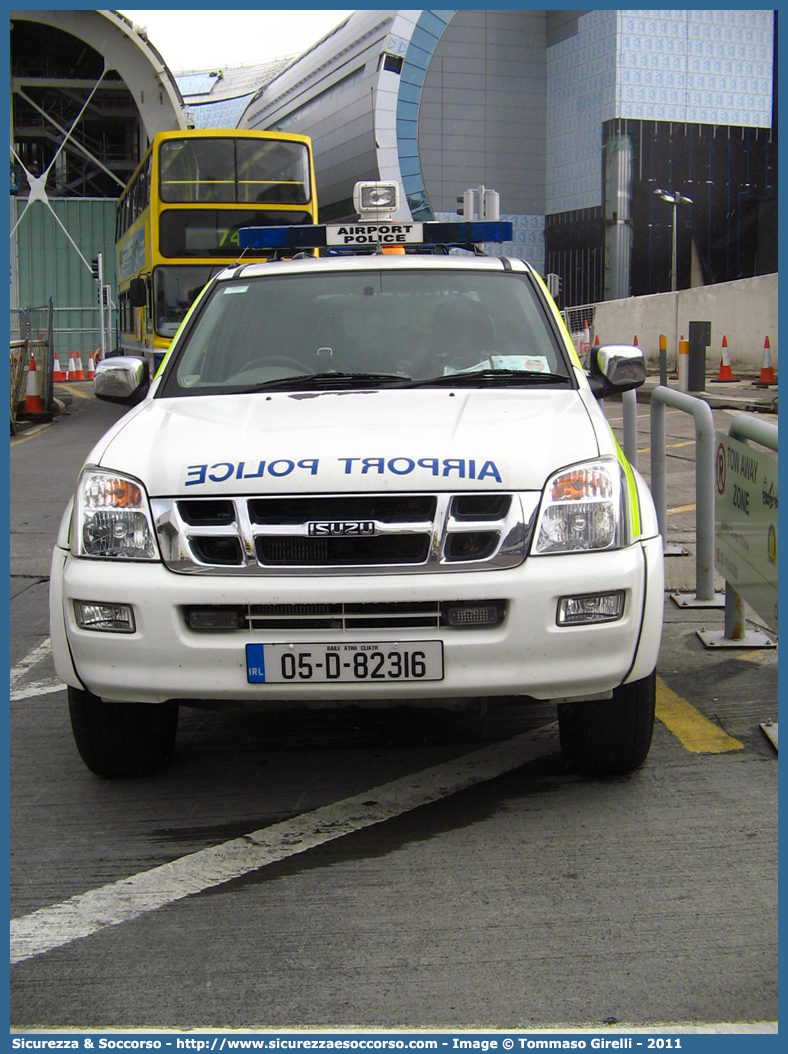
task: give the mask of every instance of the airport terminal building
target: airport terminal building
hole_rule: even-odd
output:
[[[580,305],[733,280],[777,272],[777,12],[773,10],[529,10],[357,11],[297,58],[247,67],[173,74],[145,30],[114,11],[11,11],[12,164],[11,168],[12,310],[53,297],[57,305],[96,305],[89,260],[98,251],[114,256],[114,204],[155,130],[190,127],[276,129],[307,134],[313,139],[321,220],[351,218],[353,184],[360,179],[397,179],[403,190],[401,216],[417,219],[457,217],[459,197],[480,185],[499,192],[501,216],[513,222],[515,242],[502,248],[561,278],[560,307]]]
[[[272,128],[308,134],[313,138],[322,219],[352,216],[351,189],[357,179],[397,179],[404,191],[403,218],[455,217],[462,192],[480,185],[499,191],[502,217],[514,221],[515,245],[503,249],[529,259],[541,272],[560,275],[564,306],[671,290],[673,215],[676,219],[678,289],[777,271],[776,12],[767,10],[589,11],[530,10],[372,11],[358,11],[258,91],[239,120],[239,127]],[[681,195],[675,208],[655,191]]]

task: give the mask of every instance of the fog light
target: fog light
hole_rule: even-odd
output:
[[[134,633],[136,627],[131,605],[93,602],[74,601],[74,611],[77,624],[82,629],[94,631],[122,633]]]
[[[499,624],[503,618],[503,608],[499,602],[479,602],[475,603],[449,604],[444,606],[444,621],[450,626],[458,627],[491,626]]]
[[[624,591],[617,591],[600,594],[589,594],[571,597],[563,597],[559,600],[557,612],[557,625],[566,625],[607,622],[618,620],[622,617],[624,606]]]

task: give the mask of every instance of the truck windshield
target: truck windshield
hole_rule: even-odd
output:
[[[523,382],[526,374],[541,374],[552,383],[569,384],[569,372],[544,309],[527,275],[508,272],[406,269],[399,271],[337,271],[242,278],[216,283],[190,330],[180,341],[162,395],[202,394],[271,388],[309,388],[354,386],[367,380],[372,384],[440,381],[444,386],[452,375],[464,373],[463,386],[473,384],[473,374],[479,373],[479,384]]]

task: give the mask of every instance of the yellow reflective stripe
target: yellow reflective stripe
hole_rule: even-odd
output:
[[[625,476],[627,483],[627,491],[630,520],[634,538],[639,538],[641,531],[638,492],[632,468],[611,429],[611,433],[615,444],[616,454]]]

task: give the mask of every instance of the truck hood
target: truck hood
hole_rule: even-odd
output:
[[[151,497],[257,493],[312,493],[434,489],[541,490],[547,477],[558,468],[614,450],[613,440],[596,400],[584,390],[526,390],[510,391],[369,391],[314,393],[260,393],[248,395],[150,399],[120,420],[91,452],[90,463],[132,475],[143,482]]]

